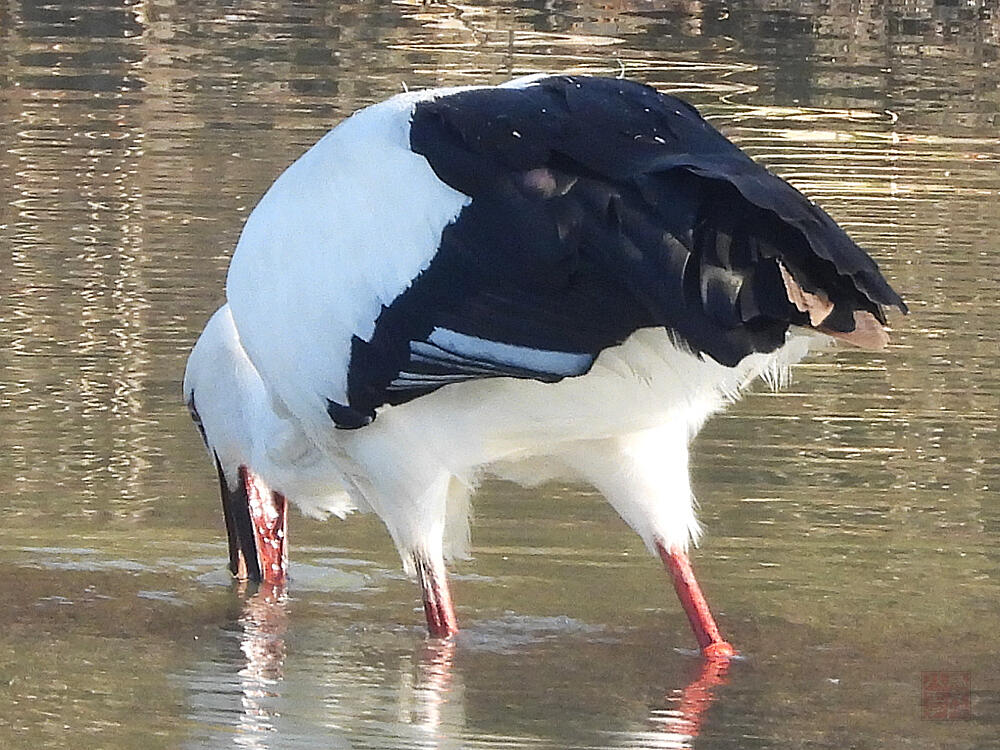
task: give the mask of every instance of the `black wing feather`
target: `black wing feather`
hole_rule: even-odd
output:
[[[435,259],[402,295],[381,311],[371,340],[354,339],[348,379],[350,403],[342,426],[366,424],[380,405],[403,403],[452,382],[485,377],[509,376],[551,381],[584,373],[603,349],[620,343],[637,329],[661,325],[693,351],[732,366],[752,352],[771,352],[784,342],[788,325],[809,325],[808,317],[789,302],[778,264],[779,260],[804,290],[828,295],[835,310],[822,324],[834,330],[852,331],[854,310],[869,311],[884,321],[881,305],[906,306],[881,275],[874,261],[824,212],[789,185],[752,161],[683,101],[625,80],[562,76],[522,88],[469,90],[417,104],[411,121],[411,149],[425,157],[439,179],[473,199],[444,231]]]

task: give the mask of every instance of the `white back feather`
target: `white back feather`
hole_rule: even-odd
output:
[[[240,239],[227,278],[227,296],[246,351],[275,396],[296,416],[316,442],[326,443],[329,425],[325,399],[347,403],[347,368],[353,335],[369,340],[382,307],[391,303],[432,260],[444,228],[470,200],[438,180],[424,158],[410,151],[408,137],[410,115],[416,102],[433,96],[433,92],[405,93],[354,114],[330,132],[278,178],[249,217]]]

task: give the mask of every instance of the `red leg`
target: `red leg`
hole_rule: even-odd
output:
[[[457,621],[451,599],[445,567],[441,561],[433,562],[418,555],[414,559],[422,593],[423,604],[430,636],[437,638],[446,638],[458,632]]]
[[[733,646],[723,639],[695,577],[687,554],[679,549],[667,550],[662,543],[657,543],[657,550],[671,577],[675,590],[686,613],[703,655],[710,658],[731,657],[737,653]]]

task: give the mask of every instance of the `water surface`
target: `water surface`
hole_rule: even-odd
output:
[[[1000,328],[1000,10],[995,2],[523,2],[519,3],[117,2],[57,2],[9,2],[0,7],[0,486],[5,513],[0,553],[0,747],[150,748],[570,748],[995,748],[1000,718],[998,431]],[[795,369],[793,385],[776,395],[762,388],[707,426],[694,445],[695,485],[708,531],[695,563],[724,630],[746,656],[724,672],[704,667],[663,572],[606,504],[587,487],[485,485],[476,502],[474,560],[456,565],[455,590],[463,632],[451,645],[424,639],[416,593],[376,519],[324,524],[293,516],[293,582],[288,595],[235,590],[224,572],[225,546],[214,475],[179,399],[186,351],[221,298],[224,273],[242,221],[273,177],[340,118],[406,87],[494,81],[537,70],[625,73],[691,100],[734,140],[819,202],[875,255],[913,313],[894,320],[894,344],[884,354],[832,350]],[[948,672],[970,675],[970,719],[923,719],[924,676]]]

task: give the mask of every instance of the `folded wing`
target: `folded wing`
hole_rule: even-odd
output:
[[[554,76],[520,87],[467,90],[416,103],[410,123],[410,148],[425,158],[438,179],[472,199],[443,231],[433,259],[397,298],[381,307],[371,335],[354,335],[350,350],[347,403],[331,401],[330,414],[343,427],[366,425],[381,405],[402,403],[452,383],[502,376],[554,381],[586,373],[599,353],[643,327],[665,327],[679,345],[730,366],[753,352],[771,352],[783,344],[789,325],[811,326],[869,347],[883,344],[884,304],[906,309],[872,260],[827,214],[782,180],[753,162],[684,102],[630,81]]]

